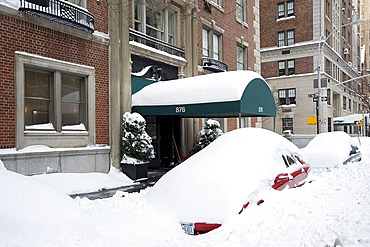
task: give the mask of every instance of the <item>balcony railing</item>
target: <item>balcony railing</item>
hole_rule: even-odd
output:
[[[148,46],[168,53],[174,55],[182,57],[185,57],[185,53],[184,49],[176,47],[161,40],[157,39],[138,31],[131,28],[129,30],[129,40],[144,44]]]
[[[20,0],[20,6],[19,10],[29,14],[33,15],[52,21],[75,28],[84,31],[91,33],[94,32],[94,16],[90,13],[84,9],[78,6],[69,3],[64,1],[54,0]]]
[[[210,70],[216,72],[224,72],[228,71],[228,66],[227,64],[223,62],[212,58],[204,57],[202,59],[202,67],[205,69]]]

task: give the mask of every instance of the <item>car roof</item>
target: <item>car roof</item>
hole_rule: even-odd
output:
[[[217,222],[221,221],[229,215],[239,211],[241,206],[253,192],[262,187],[271,188],[271,183],[277,174],[287,169],[281,156],[282,153],[300,153],[300,149],[280,135],[267,130],[255,128],[244,128],[229,132],[221,136],[208,146],[163,176],[149,192],[147,196],[151,203],[162,210],[167,214],[171,213],[181,221],[196,220],[200,221]]]

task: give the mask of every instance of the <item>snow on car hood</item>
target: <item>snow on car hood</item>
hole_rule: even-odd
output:
[[[343,164],[343,162],[349,155],[351,149],[351,145],[357,146],[350,136],[344,132],[341,131],[322,133],[315,136],[309,143],[306,147],[301,149],[301,150],[307,157],[310,164],[312,168],[316,168],[333,167]]]
[[[229,216],[237,214],[250,195],[257,190],[269,190],[276,175],[287,170],[281,156],[281,152],[285,153],[291,151],[302,153],[295,145],[277,134],[267,130],[255,128],[243,128],[226,133],[217,139],[207,147],[179,165],[163,176],[149,192],[147,198],[153,207],[175,217],[180,221],[220,223]]]

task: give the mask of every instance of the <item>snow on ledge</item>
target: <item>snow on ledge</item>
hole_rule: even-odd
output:
[[[94,144],[96,145],[91,145],[84,147],[64,148],[53,148],[43,145],[35,145],[29,146],[23,149],[17,150],[14,148],[4,149],[0,149],[0,155],[14,154],[29,153],[45,152],[64,151],[91,150],[98,149],[102,149],[100,150],[106,149],[110,149],[110,146],[109,146],[105,144]]]

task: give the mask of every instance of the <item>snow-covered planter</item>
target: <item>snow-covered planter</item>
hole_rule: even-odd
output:
[[[126,112],[123,116],[123,130],[121,146],[121,153],[122,157],[121,162],[121,170],[128,176],[132,179],[135,180],[147,177],[147,169],[150,159],[154,158],[154,149],[151,143],[152,141],[151,137],[147,134],[145,130],[146,122],[144,118],[138,113],[132,113]]]
[[[220,123],[217,121],[212,119],[208,119],[205,124],[204,128],[197,134],[196,140],[196,144],[190,153],[191,155],[196,153],[198,152],[207,146],[216,139],[223,134],[222,130],[220,128]]]

